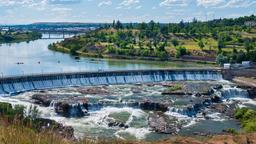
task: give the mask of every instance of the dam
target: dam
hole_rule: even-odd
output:
[[[222,75],[220,69],[156,69],[154,70],[132,70],[118,71],[84,72],[62,73],[42,74],[12,77],[4,77],[0,78],[0,95],[3,96],[14,95],[18,93],[28,91],[37,90],[66,87],[71,86],[86,86],[109,85],[126,84],[147,83],[151,82],[172,81],[213,81],[222,79]]]

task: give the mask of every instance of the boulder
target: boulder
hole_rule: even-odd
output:
[[[256,97],[256,87],[251,87],[247,89],[249,90],[248,91],[250,98],[255,99]]]
[[[38,104],[46,107],[50,106],[50,104],[52,101],[54,96],[50,94],[42,93],[44,94],[40,93],[38,94],[34,94],[32,97],[33,102],[36,104]]]
[[[77,99],[72,102],[68,101],[59,101],[54,104],[54,106],[55,112],[65,117],[82,117],[88,114],[87,111],[88,113],[88,103],[87,99]]]
[[[129,126],[121,122],[114,121],[110,121],[108,124],[109,127],[114,127],[125,128],[129,128]]]
[[[111,93],[104,87],[81,87],[77,89],[78,92],[82,94],[98,95],[108,95]]]
[[[220,103],[216,103],[210,106],[210,110],[211,109],[215,111],[225,115],[231,118],[234,118],[235,111],[237,108],[237,102],[235,102],[228,104]]]
[[[159,111],[165,112],[168,111],[168,104],[162,102],[158,102],[147,100],[144,101],[139,103],[139,107],[143,110],[146,110]]]
[[[158,113],[153,113],[149,115],[148,122],[149,127],[154,131],[158,133],[171,134],[176,135],[178,131],[181,127],[181,126],[176,118],[167,116],[163,113],[161,112],[156,112]]]
[[[32,97],[33,102],[40,105],[47,107],[51,106],[52,107],[53,107],[56,113],[61,115],[65,117],[81,117],[86,115],[88,110],[88,100],[85,98],[81,96],[73,95],[55,94],[39,93],[41,94],[34,94]]]

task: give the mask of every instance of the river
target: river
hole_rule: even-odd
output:
[[[231,128],[240,131],[240,124],[230,116],[228,112],[233,111],[237,101],[240,107],[251,105],[256,106],[255,101],[249,98],[247,91],[236,87],[231,83],[223,80],[218,77],[213,81],[184,81],[152,83],[96,86],[90,87],[71,87],[30,91],[12,96],[0,97],[0,102],[7,102],[16,105],[23,105],[28,108],[31,104],[37,106],[40,112],[40,117],[54,120],[67,126],[72,126],[76,137],[80,138],[85,136],[91,138],[117,138],[131,140],[146,140],[151,141],[170,137],[172,134],[189,135],[222,133],[223,130]],[[62,39],[41,39],[36,41],[8,44],[2,44],[0,47],[0,71],[3,76],[22,75],[38,73],[64,72],[77,71],[96,71],[100,69],[107,70],[125,70],[182,67],[206,67],[206,65],[186,62],[160,62],[154,61],[124,60],[85,58],[76,59],[67,54],[64,54],[48,50],[48,45]],[[70,106],[68,113],[58,113],[58,104],[67,102]],[[51,101],[50,105],[39,105],[37,98],[41,96]],[[171,87],[179,87],[185,94],[172,93]],[[86,109],[80,105],[80,99],[88,101],[88,108]],[[80,113],[84,114],[86,110],[85,116],[77,117],[72,114],[76,113]],[[220,102],[215,101],[213,96],[219,96]],[[4,85],[0,88],[4,89]]]
[[[62,39],[40,39],[34,41],[17,43],[5,44],[0,44],[0,76],[6,76],[21,75],[34,74],[45,73],[62,72],[85,71],[98,71],[99,69],[107,71],[108,70],[124,70],[147,69],[162,68],[185,67],[205,67],[206,65],[187,62],[161,62],[153,61],[131,60],[103,59],[89,58],[81,58],[78,60],[68,54],[61,53],[52,51],[48,49],[48,45],[55,42],[61,41]],[[61,35],[54,35],[55,38],[61,37]],[[48,35],[43,35],[43,38],[48,37]]]

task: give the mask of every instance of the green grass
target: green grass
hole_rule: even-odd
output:
[[[173,91],[171,92],[175,91],[182,90],[182,85],[180,84],[176,84],[168,88],[168,91]]]

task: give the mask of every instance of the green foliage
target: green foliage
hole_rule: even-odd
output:
[[[238,133],[235,129],[231,128],[224,130],[226,132],[232,134],[238,134]]]
[[[179,41],[176,39],[172,39],[171,41],[172,43],[175,47],[179,45]]]
[[[185,47],[180,46],[180,48],[179,46],[176,50],[176,58],[180,58],[182,56],[187,54],[187,51]]]
[[[24,117],[24,113],[25,107],[18,105],[17,105],[13,108],[11,104],[7,103],[4,103],[0,102],[0,114],[1,116],[5,116],[11,119],[15,118],[16,117],[22,117],[20,118]]]
[[[202,50],[205,46],[202,40],[201,39],[198,43],[198,45]]]
[[[216,60],[221,66],[225,62],[231,62],[233,63],[248,60],[255,61],[255,55],[256,35],[253,34],[254,28],[250,28],[250,31],[243,23],[247,21],[256,20],[256,16],[253,15],[248,17],[243,17],[235,19],[219,19],[206,22],[202,22],[194,19],[193,22],[186,22],[182,21],[176,25],[176,23],[162,24],[151,21],[147,23],[121,23],[119,20],[105,26],[100,29],[86,33],[85,35],[77,36],[73,38],[66,39],[55,46],[50,45],[49,48],[55,50],[66,52],[68,52],[72,55],[80,55],[99,57],[105,57],[103,56],[114,57],[148,57],[159,58],[163,60],[169,59],[172,56],[179,58],[184,55],[191,55],[196,57],[217,57]],[[232,50],[237,48],[240,52],[232,52]],[[178,47],[183,45],[187,47]],[[174,49],[171,44],[175,47]],[[177,49],[175,54],[175,49]]]
[[[39,33],[35,32],[5,32],[3,35],[0,30],[0,43],[9,43],[16,42],[29,41],[39,39],[43,36]]]
[[[178,84],[176,84],[168,88],[168,91],[173,91],[182,90],[182,85]]]
[[[242,109],[237,109],[235,113],[235,118],[239,120],[242,124],[243,129],[247,131],[248,132],[255,132],[256,130],[256,111],[252,109],[246,108],[240,108]]]
[[[39,107],[33,106],[31,105],[28,110],[26,116],[27,114],[27,117],[33,120],[37,119],[38,117],[39,119],[40,113],[40,112],[38,108]]]
[[[223,64],[228,62],[228,57],[223,55],[223,53],[222,53],[218,55],[216,59],[216,62],[217,64],[222,66]]]

